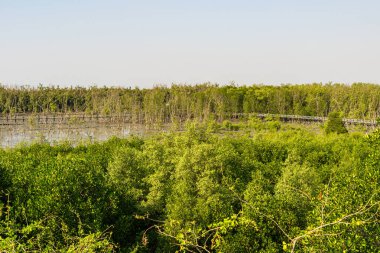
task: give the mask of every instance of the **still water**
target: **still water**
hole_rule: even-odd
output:
[[[43,125],[31,127],[19,125],[15,126],[2,126],[0,129],[0,143],[1,147],[14,147],[23,144],[30,144],[38,142],[43,142],[53,144],[58,144],[61,142],[69,142],[75,145],[82,143],[94,142],[99,141],[104,141],[114,136],[121,138],[126,137],[132,134],[135,135],[145,135],[153,132],[157,132],[157,130],[150,130],[141,125],[123,124],[112,125],[106,124],[91,124],[89,125]]]

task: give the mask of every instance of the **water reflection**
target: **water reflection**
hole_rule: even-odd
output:
[[[19,144],[28,144],[38,142],[46,142],[52,144],[56,144],[64,141],[68,141],[74,145],[80,143],[85,142],[104,141],[114,136],[122,138],[132,134],[142,135],[152,131],[140,125],[124,124],[113,125],[105,124],[101,124],[84,125],[39,125],[31,127],[19,125],[15,126],[2,126],[0,129],[0,143],[1,147],[14,147]]]

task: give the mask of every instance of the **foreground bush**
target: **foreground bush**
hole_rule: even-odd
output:
[[[376,132],[367,137],[359,135],[319,135],[298,129],[286,131],[266,131],[255,133],[253,138],[243,134],[239,136],[234,131],[221,135],[209,126],[189,123],[186,133],[168,133],[145,138],[112,139],[107,142],[73,147],[66,145],[52,146],[41,144],[0,151],[0,247],[2,251],[113,252],[170,252],[181,251],[214,252],[322,252],[338,250],[349,252],[377,252],[380,246],[379,206],[380,158],[380,133]]]

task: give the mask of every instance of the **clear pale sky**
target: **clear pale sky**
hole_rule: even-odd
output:
[[[100,85],[152,87],[152,85],[178,83],[195,84],[209,81],[213,83],[227,84],[233,81],[238,84],[262,83],[267,84],[318,82],[335,82],[350,83],[359,81],[364,82],[380,83],[380,1],[360,0],[246,0],[123,0],[0,0],[0,82],[4,85],[36,85],[40,83],[45,85],[80,86]]]

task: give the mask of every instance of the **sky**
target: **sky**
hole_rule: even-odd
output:
[[[210,83],[227,84],[234,83],[239,85],[262,84],[278,85],[288,83],[334,82],[345,83],[361,82],[380,83],[380,1],[364,0],[228,0],[69,0],[0,0],[0,84],[8,86],[34,85],[77,86],[116,86],[149,88],[158,85]]]

